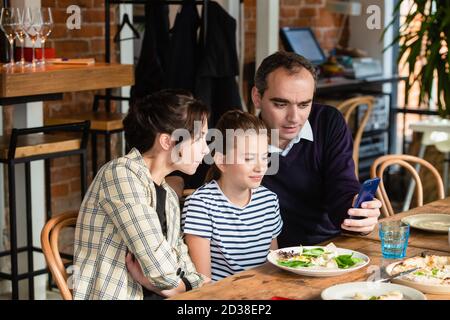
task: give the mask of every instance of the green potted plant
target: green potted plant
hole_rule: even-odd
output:
[[[450,38],[450,0],[399,0],[394,10],[394,16],[399,16],[401,7],[404,2],[408,3],[409,7],[404,24],[400,25],[399,33],[391,44],[399,43],[399,49],[398,62],[405,61],[408,65],[408,81],[406,81],[405,94],[405,102],[408,106],[408,96],[414,84],[418,83],[420,88],[419,105],[429,105],[430,99],[434,90],[439,113],[443,118],[450,118],[450,56],[448,49]],[[393,23],[392,21],[388,27],[392,27]]]

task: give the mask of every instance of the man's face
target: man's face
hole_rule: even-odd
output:
[[[313,77],[309,71],[303,68],[298,73],[290,74],[285,68],[279,68],[271,72],[267,77],[267,88],[262,97],[254,86],[252,93],[252,98],[256,108],[260,109],[262,119],[270,129],[278,129],[280,142],[279,147],[284,148],[290,141],[296,137],[309,117],[312,104],[315,86],[315,82]]]

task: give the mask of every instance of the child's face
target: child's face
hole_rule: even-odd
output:
[[[236,139],[236,146],[232,152],[227,152],[225,159],[225,163],[222,167],[222,175],[230,179],[239,187],[244,189],[247,188],[253,189],[259,187],[264,176],[268,168],[268,139],[266,134],[250,134],[252,135],[238,136]]]

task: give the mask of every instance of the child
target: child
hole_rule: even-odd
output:
[[[190,255],[197,271],[216,281],[239,272],[265,263],[267,255],[270,249],[277,249],[277,237],[281,231],[282,226],[277,195],[260,185],[268,166],[268,137],[266,128],[263,122],[253,115],[239,111],[229,111],[222,116],[217,125],[217,129],[223,134],[223,153],[216,151],[214,155],[214,162],[207,176],[208,183],[199,188],[186,200],[182,216],[182,223]],[[243,130],[244,134],[239,134],[232,136],[226,134],[226,129]]]

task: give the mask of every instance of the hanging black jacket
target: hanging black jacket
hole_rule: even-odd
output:
[[[236,77],[239,73],[239,65],[236,46],[236,20],[227,13],[218,3],[211,1],[208,5],[207,16],[206,44],[204,43],[205,39],[204,23],[201,24],[200,41],[201,58],[197,69],[196,96],[211,108],[210,126],[214,127],[221,115],[227,111],[233,109],[242,109],[241,101]]]
[[[198,61],[198,45],[197,36],[200,20],[194,0],[185,0],[181,10],[176,17],[174,26],[171,31],[170,43],[170,47],[168,55],[168,64],[166,70],[166,82],[165,84],[167,88],[185,89],[193,93],[195,88],[195,78]]]
[[[145,30],[141,51],[138,63],[135,70],[135,84],[131,89],[131,100],[132,102],[151,93],[159,91],[165,87],[165,71],[168,63],[169,41],[169,10],[167,4],[157,1],[149,1],[145,6],[145,15],[146,19]]]
[[[195,0],[185,0],[181,10],[177,15],[174,26],[170,31],[169,12],[168,5],[163,2],[149,1],[146,5],[146,23],[145,34],[138,64],[136,68],[135,77],[136,83],[132,91],[132,100],[160,90],[169,88],[178,89],[184,89],[193,93],[195,86],[195,77],[198,60],[198,49],[197,33],[200,19],[195,4]]]

